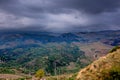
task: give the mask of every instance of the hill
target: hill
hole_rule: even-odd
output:
[[[70,33],[56,34],[52,33],[32,32],[3,32],[5,33],[0,32],[0,72],[1,74],[5,73],[6,74],[10,73],[12,74],[16,74],[16,71],[27,74],[31,74],[31,75],[35,74],[36,71],[40,69],[44,69],[46,73],[46,75],[55,75],[55,68],[58,76],[58,74],[64,74],[77,72],[79,69],[83,68],[95,60],[102,56],[106,55],[113,46],[119,45],[120,35],[120,31],[102,31],[98,32],[88,32]]]
[[[103,57],[102,57],[95,61],[91,64],[85,68],[80,71],[77,76],[77,80],[119,80],[120,78],[120,47],[117,47],[115,48],[107,55]]]
[[[77,42],[78,43],[67,43],[63,42],[65,43],[53,43],[41,44],[40,47],[24,47],[8,49],[4,49],[0,50],[0,58],[1,62],[0,67],[0,73],[14,73],[16,72],[11,69],[16,69],[20,72],[28,74],[34,74],[39,68],[43,69],[48,73],[46,74],[50,74],[54,75],[55,64],[56,64],[57,72],[60,72],[56,74],[60,74],[77,72],[79,69],[84,67],[93,61],[97,59],[102,56],[106,55],[106,53],[110,50],[112,46],[108,45],[98,42],[96,42],[88,44],[81,44]],[[97,46],[98,45],[100,46]]]

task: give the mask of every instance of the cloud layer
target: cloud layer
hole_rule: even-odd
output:
[[[120,0],[0,0],[0,30],[11,30],[30,31],[39,31],[58,32],[63,32],[90,31],[109,30],[116,30],[120,29],[120,21],[119,23],[120,17]]]

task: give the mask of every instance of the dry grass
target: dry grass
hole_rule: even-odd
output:
[[[22,78],[22,76],[9,74],[0,74],[0,80],[4,79],[9,80],[14,80],[15,79]]]
[[[93,59],[90,61],[93,61],[99,58],[100,57],[105,56],[111,49],[112,47],[113,49],[113,46],[107,45],[100,42],[88,43],[84,44],[75,42],[73,44],[77,45],[78,47],[79,45],[80,50],[84,51],[86,56],[89,57],[91,58],[89,59]]]
[[[46,80],[68,80],[76,74],[65,74],[63,75],[54,76],[46,77]]]
[[[116,50],[115,52],[111,53],[110,53],[106,56],[105,57],[101,57],[101,58],[95,61],[90,65],[83,69],[78,73],[77,80],[102,80],[101,76],[102,78],[101,74],[102,76],[102,72],[105,70],[108,70],[112,67],[116,65],[116,66],[119,65],[120,65],[120,49]]]

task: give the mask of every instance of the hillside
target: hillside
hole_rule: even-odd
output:
[[[85,67],[92,62],[102,56],[106,55],[113,46],[119,45],[120,35],[120,31],[102,31],[98,32],[92,32],[66,33],[58,34],[42,32],[3,32],[5,33],[0,32],[0,74],[4,74],[2,73],[9,74],[16,74],[16,71],[21,73],[34,75],[36,71],[40,69],[44,69],[46,73],[46,75],[55,75],[55,71],[54,71],[56,68],[56,75],[71,73],[75,73],[76,72],[80,69]]]
[[[111,48],[110,44],[109,46],[105,44],[99,42],[95,42],[90,44],[81,44],[77,42],[78,43],[67,43],[63,42],[65,43],[55,43],[41,44],[40,47],[23,47],[19,48],[5,49],[0,50],[0,58],[1,62],[0,67],[0,73],[16,73],[12,70],[12,71],[8,69],[15,69],[14,68],[23,73],[30,74],[34,74],[38,69],[43,68],[44,68],[47,73],[54,75],[54,71],[55,67],[54,65],[56,62],[57,71],[61,71],[60,72],[56,74],[70,73],[77,72],[79,69],[84,67],[93,61],[102,56],[106,55],[106,54]],[[8,70],[6,71],[7,68]],[[100,46],[97,46],[98,45]]]
[[[114,49],[107,55],[103,57],[102,57],[95,61],[91,64],[85,68],[80,71],[77,76],[77,80],[119,80],[120,78],[120,49],[118,46],[119,49]]]
[[[79,71],[78,76],[77,73],[72,74],[68,73],[70,74],[65,74],[54,76],[45,76],[46,80],[114,80],[119,80],[120,76],[119,72],[120,74],[120,47],[117,47],[113,48],[110,52],[110,53],[103,57],[102,57],[95,61],[91,64],[89,65],[85,68],[80,70],[80,73]],[[8,79],[12,78],[10,79],[14,78],[12,79],[18,79],[19,77],[19,79],[23,77],[25,78],[25,76],[20,76],[8,74],[0,74],[0,79],[4,78],[3,79],[9,78]],[[32,78],[33,77],[28,77],[28,79],[26,80],[31,80]],[[77,75],[77,78],[75,79],[76,75]],[[114,77],[113,75],[114,73]],[[33,79],[34,80],[34,76]],[[118,79],[115,79],[116,78]]]

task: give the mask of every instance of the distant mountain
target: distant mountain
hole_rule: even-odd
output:
[[[109,54],[105,56],[100,58],[99,59],[95,61],[91,64],[85,68],[79,71],[81,72],[78,73],[77,80],[119,80],[120,78],[120,47],[117,47],[115,48],[109,53],[107,53]]]
[[[86,43],[97,42],[101,42],[105,44],[111,45],[113,46],[120,45],[120,31],[104,31],[100,32],[87,32],[73,33],[69,33],[57,34],[51,33],[33,32],[29,33],[31,32],[8,32],[0,33],[0,49],[9,48],[19,47],[26,46],[39,46],[40,43],[45,43],[43,44],[54,42],[60,43],[63,42],[70,43],[75,42]]]

